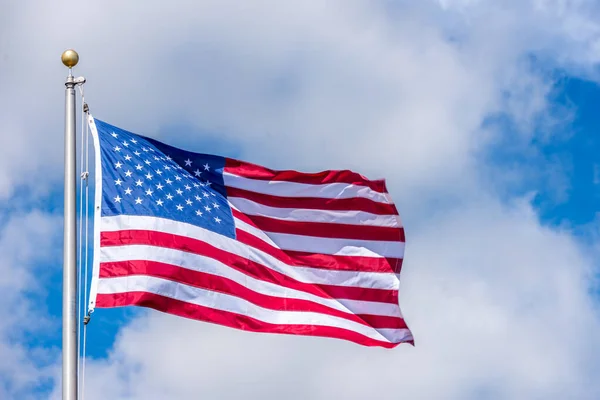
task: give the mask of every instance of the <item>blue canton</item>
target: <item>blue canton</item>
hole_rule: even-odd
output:
[[[231,209],[228,204],[223,177],[225,158],[217,156],[190,152],[173,147],[152,139],[129,132],[95,119],[100,146],[102,178],[102,197],[101,216],[128,215],[159,217],[195,225],[232,238],[235,238],[235,227]]]

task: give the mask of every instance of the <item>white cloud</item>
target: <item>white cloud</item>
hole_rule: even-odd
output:
[[[427,13],[430,7],[412,5],[388,18],[383,8],[364,1],[329,2],[327,7],[319,2],[304,2],[285,8],[266,1],[256,2],[248,9],[236,9],[237,2],[209,1],[203,2],[181,2],[179,7],[162,8],[158,2],[146,2],[144,8],[119,4],[118,13],[112,2],[81,9],[82,18],[71,25],[71,31],[53,28],[66,11],[55,4],[26,8],[15,22],[32,24],[45,33],[43,40],[31,30],[17,28],[6,52],[25,46],[43,62],[58,64],[56,57],[68,42],[81,52],[80,69],[88,77],[88,99],[93,113],[122,125],[152,133],[163,123],[175,119],[190,121],[193,127],[218,131],[220,136],[241,142],[248,157],[280,166],[291,162],[298,168],[311,168],[336,167],[360,168],[372,174],[383,174],[411,187],[430,186],[462,176],[469,167],[469,152],[487,143],[479,128],[483,117],[491,112],[510,110],[524,124],[543,108],[546,86],[522,64],[523,48],[504,36],[512,28],[504,23],[515,15],[508,16],[498,22],[502,35],[485,35],[489,40],[478,39],[490,26],[485,15],[474,21],[474,30],[463,45],[446,41],[446,32],[439,27],[439,13]],[[61,113],[59,107],[41,109],[40,105],[50,102],[52,75],[37,66],[37,60],[26,59],[21,73],[38,86],[36,97],[22,94],[16,78],[9,81],[6,101],[21,103],[24,111],[13,116],[21,121],[29,103],[46,119]],[[26,161],[11,163],[11,171],[22,165],[58,164],[40,151]],[[59,132],[41,138],[44,145],[58,152]],[[505,91],[517,94],[504,105],[501,94]],[[31,135],[39,137],[40,129],[31,128]]]
[[[0,197],[9,198],[20,181],[32,186],[41,171],[53,181],[59,180],[62,131],[61,67],[57,59],[64,47],[76,47],[82,58],[76,73],[88,77],[87,98],[93,114],[115,124],[202,151],[203,131],[218,132],[213,138],[240,144],[243,158],[277,167],[310,169],[351,167],[371,176],[386,176],[408,230],[407,258],[402,281],[402,308],[416,336],[417,347],[383,351],[330,340],[249,334],[151,313],[123,328],[110,358],[91,363],[88,376],[89,398],[187,398],[202,393],[213,399],[226,387],[231,397],[365,398],[375,393],[381,398],[463,398],[467,397],[516,398],[593,398],[600,390],[595,382],[598,341],[591,333],[599,324],[586,288],[592,265],[590,250],[578,244],[570,234],[541,226],[528,202],[505,205],[491,193],[503,192],[497,181],[486,181],[481,173],[491,168],[480,155],[505,132],[481,128],[486,116],[506,112],[518,126],[517,146],[527,147],[540,119],[548,118],[551,80],[531,67],[527,57],[534,54],[574,73],[591,75],[598,60],[598,14],[590,1],[460,1],[426,2],[308,1],[283,3],[263,0],[249,4],[230,1],[147,2],[143,5],[111,1],[81,4],[73,11],[71,2],[38,3],[36,7],[8,6],[1,28],[0,81],[2,85],[0,127],[5,144],[0,150]],[[160,129],[178,120],[190,126],[190,135]],[[70,26],[56,23],[73,14]]]
[[[26,398],[28,392],[52,376],[45,366],[57,358],[52,356],[53,350],[26,346],[21,339],[25,333],[42,333],[57,329],[56,325],[48,319],[46,307],[37,305],[32,295],[44,298],[47,292],[42,283],[48,276],[39,267],[42,262],[47,269],[47,256],[50,260],[57,255],[55,250],[60,222],[58,218],[35,211],[27,213],[20,213],[7,217],[2,215],[3,223],[0,232],[0,253],[2,257],[0,263],[0,320],[0,398]]]

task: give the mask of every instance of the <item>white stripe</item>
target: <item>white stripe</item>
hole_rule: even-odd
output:
[[[407,329],[382,329],[381,333],[370,327],[338,317],[311,312],[276,311],[261,307],[241,298],[226,294],[185,285],[180,283],[149,276],[128,276],[115,278],[104,278],[99,281],[98,293],[105,294],[125,293],[137,291],[151,293],[197,305],[211,308],[217,310],[241,314],[267,323],[281,325],[316,325],[341,328],[355,332],[372,339],[381,341],[397,343],[406,339],[408,334]]]
[[[274,207],[263,205],[242,197],[228,197],[229,202],[243,213],[249,215],[268,217],[288,221],[317,222],[375,226],[390,227],[401,227],[400,220],[397,215],[379,215],[366,212],[353,210],[347,211],[311,209],[283,208]]]
[[[147,245],[128,245],[124,246],[101,247],[101,262],[116,262],[132,260],[144,260],[168,264],[229,279],[257,293],[275,297],[306,300],[326,306],[350,314],[366,314],[401,317],[399,306],[394,304],[359,301],[355,300],[337,300],[330,298],[325,298],[254,278],[228,266],[210,257],[178,250]]]
[[[278,247],[286,250],[335,255],[352,256],[364,256],[379,257],[403,258],[404,252],[404,242],[380,241],[374,241],[354,239],[318,238],[306,236],[283,233],[267,233],[278,246]]]
[[[88,114],[88,122],[94,145],[95,181],[95,195],[93,229],[94,229],[93,252],[93,264],[92,277],[90,285],[89,301],[88,306],[88,311],[93,311],[95,305],[97,285],[99,277],[100,230],[101,212],[102,186],[101,154],[98,134],[96,125],[94,119],[91,114]]]
[[[225,186],[247,190],[263,194],[287,197],[308,197],[338,199],[354,198],[358,197],[370,199],[376,202],[390,204],[392,199],[384,193],[377,192],[366,186],[355,185],[346,183],[312,184],[308,184],[284,181],[269,181],[252,179],[239,176],[226,171],[223,174]]]
[[[262,239],[274,246],[286,250],[333,255],[350,256],[404,258],[404,242],[394,241],[382,241],[355,239],[346,239],[315,237],[282,233],[265,232],[241,220],[234,218],[236,227],[246,232]]]
[[[364,272],[322,269],[306,267],[290,266],[268,254],[230,238],[194,225],[162,218],[120,215],[120,216],[101,217],[101,231],[113,231],[133,229],[152,230],[188,237],[206,242],[220,249],[249,259],[301,282],[307,283],[392,290],[399,290],[399,275],[392,273]]]

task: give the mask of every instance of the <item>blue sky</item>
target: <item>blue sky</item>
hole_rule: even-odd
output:
[[[557,204],[547,203],[542,193],[539,200],[541,219],[555,223],[567,221],[575,226],[587,225],[595,221],[600,198],[598,168],[600,149],[600,141],[598,133],[600,129],[600,115],[598,111],[600,100],[600,89],[597,83],[574,78],[567,77],[556,101],[560,104],[573,109],[573,122],[567,127],[571,132],[568,138],[557,143],[549,143],[542,146],[543,152],[548,158],[557,158],[562,165],[567,177],[568,184],[566,198]]]
[[[115,2],[79,5],[83,17],[67,29],[54,23],[72,7],[68,1],[33,7],[0,1],[0,108],[0,131],[4,142],[0,149],[0,309],[0,398],[60,398],[60,348],[63,85],[65,72],[58,59],[65,48],[76,47],[82,58],[74,74],[86,76],[85,96],[96,118],[189,150],[235,157],[272,167],[308,170],[351,168],[372,177],[385,177],[407,230],[407,253],[402,275],[401,306],[418,344],[384,352],[336,341],[251,334],[134,308],[97,310],[88,328],[87,399],[220,397],[225,386],[233,398],[367,398],[375,393],[378,398],[511,398],[599,398],[600,322],[598,288],[600,151],[599,11],[595,1],[473,1],[373,2],[367,1],[291,2],[284,8],[265,0],[243,9],[223,1],[177,2],[167,9],[159,1],[149,0],[143,9]]]
[[[597,82],[568,75],[564,70],[553,71],[556,76],[549,106],[553,120],[550,126],[538,127],[537,137],[533,138],[531,148],[524,152],[514,144],[514,133],[510,133],[496,146],[491,147],[486,155],[499,168],[513,169],[516,165],[530,171],[526,179],[510,186],[509,194],[535,192],[534,202],[542,222],[557,225],[565,224],[572,228],[587,227],[595,221],[599,196],[598,153],[600,149],[600,141],[596,133],[600,127],[600,115],[597,110],[600,99],[600,88]],[[503,131],[519,130],[506,116],[495,116],[487,124],[500,126]]]

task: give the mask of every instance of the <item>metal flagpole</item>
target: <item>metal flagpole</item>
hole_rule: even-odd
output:
[[[77,400],[78,388],[77,376],[78,356],[79,352],[78,343],[78,318],[76,310],[77,300],[76,229],[76,115],[75,85],[78,84],[72,74],[72,68],[78,63],[79,57],[75,50],[66,50],[61,57],[63,64],[69,68],[69,74],[66,81],[65,102],[65,137],[64,170],[65,174],[64,201],[64,243],[63,276],[63,292],[62,313],[63,317],[62,336],[62,400]]]

